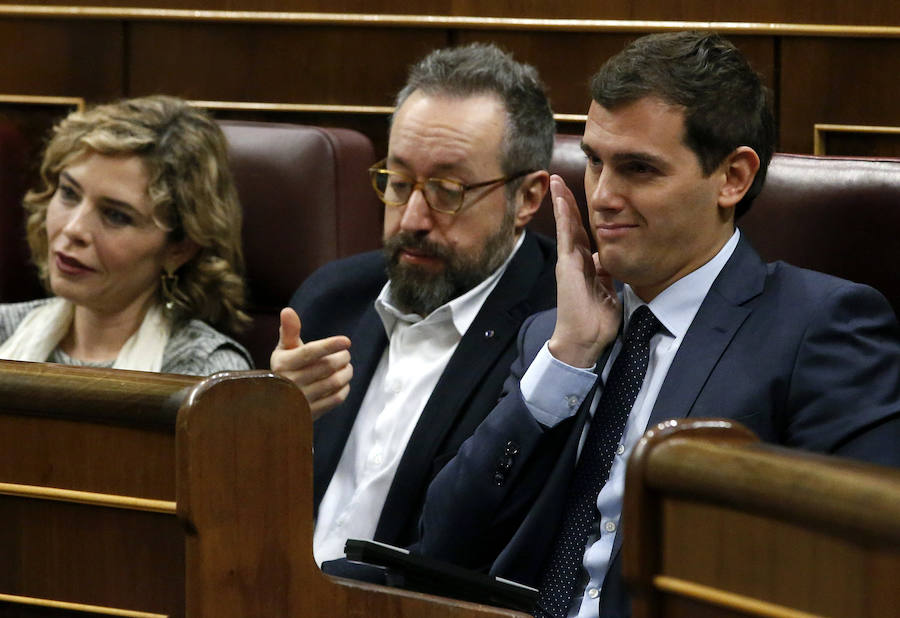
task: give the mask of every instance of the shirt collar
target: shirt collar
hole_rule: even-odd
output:
[[[402,321],[411,324],[424,321],[437,323],[446,320],[451,320],[460,337],[466,332],[480,310],[483,304],[501,278],[509,264],[524,242],[525,232],[521,233],[507,259],[492,273],[474,288],[439,307],[424,318],[416,313],[404,313],[390,301],[390,280],[384,285],[374,304],[389,339],[398,321]]]
[[[670,334],[678,340],[685,335],[702,303],[715,280],[736,248],[740,235],[740,231],[736,228],[733,234],[717,254],[704,265],[676,281],[651,300],[649,306],[653,313]],[[625,283],[623,292],[625,324],[629,321],[632,314],[640,305],[645,304],[637,295],[629,285]]]

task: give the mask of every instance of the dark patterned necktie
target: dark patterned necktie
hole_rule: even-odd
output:
[[[648,364],[650,338],[661,329],[661,324],[645,304],[635,310],[631,317],[621,350],[612,366],[591,424],[569,490],[565,512],[550,559],[545,566],[540,587],[538,605],[535,616],[558,618],[566,616],[573,595],[578,573],[582,563],[589,533],[598,514],[596,504],[599,492],[607,481],[616,449],[621,439],[627,418],[643,383]]]

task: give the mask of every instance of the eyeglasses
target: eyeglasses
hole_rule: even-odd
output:
[[[515,174],[468,185],[457,181],[443,178],[429,178],[419,181],[405,173],[384,169],[385,159],[368,169],[372,185],[380,200],[389,206],[399,207],[406,204],[415,190],[420,189],[428,206],[433,210],[444,213],[455,214],[461,209],[465,201],[466,192],[475,189],[487,187],[493,185],[501,186],[528,174],[534,170],[521,171]]]

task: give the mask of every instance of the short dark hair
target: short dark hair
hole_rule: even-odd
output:
[[[552,111],[542,83],[535,68],[517,61],[507,52],[493,44],[473,43],[465,46],[435,50],[411,67],[407,82],[397,95],[395,104],[397,109],[417,89],[427,95],[462,97],[489,94],[496,96],[505,108],[507,119],[501,150],[500,166],[504,174],[512,174],[525,170],[540,170],[549,168],[554,143],[555,125]],[[508,195],[513,194],[520,183],[516,182],[508,185]]]
[[[669,104],[684,107],[685,129],[684,142],[697,156],[704,174],[711,174],[730,153],[740,146],[751,147],[760,158],[760,167],[750,188],[736,207],[736,218],[745,213],[761,190],[774,148],[775,130],[766,90],[759,76],[733,44],[713,32],[681,32],[653,34],[639,38],[605,63],[591,79],[591,98],[608,110],[647,97],[655,97]]]

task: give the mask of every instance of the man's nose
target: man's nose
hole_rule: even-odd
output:
[[[624,206],[624,202],[619,181],[608,167],[604,167],[593,179],[586,179],[587,196],[589,209],[597,210],[621,210]]]
[[[400,223],[401,230],[408,231],[430,230],[433,226],[433,212],[427,203],[422,189],[418,186],[412,192],[404,208]]]

